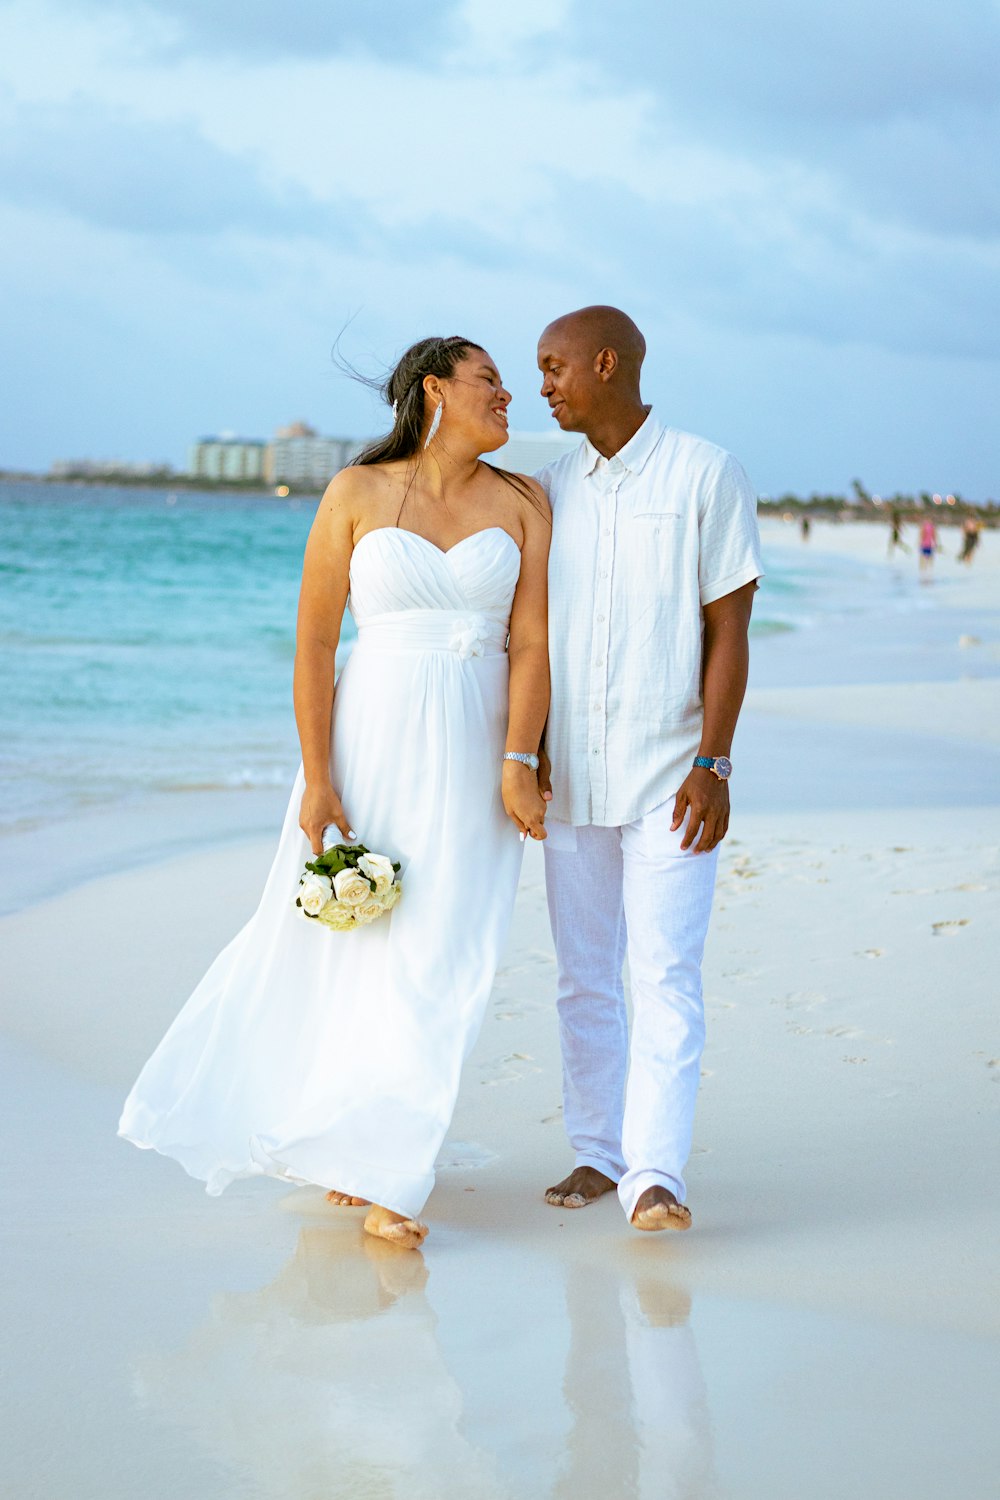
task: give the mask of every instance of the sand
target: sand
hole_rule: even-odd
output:
[[[996,1020],[1000,859],[998,536],[988,535],[973,571],[940,568],[918,623],[886,613],[875,644],[870,621],[821,620],[809,638],[762,641],[737,750],[733,826],[724,854],[704,976],[709,1035],[689,1179],[693,1232],[645,1237],[629,1231],[613,1198],[578,1213],[547,1207],[540,1192],[567,1168],[540,850],[528,848],[511,943],[464,1086],[427,1214],[433,1231],[422,1255],[363,1242],[358,1211],[329,1210],[316,1191],[249,1182],[212,1201],[172,1163],[128,1147],[113,1135],[123,1093],[190,987],[255,903],[273,839],[228,839],[96,878],[3,918],[0,1081],[6,1106],[2,1291],[10,1368],[1,1407],[7,1485],[18,1500],[382,1497],[628,1497],[982,1498],[995,1493],[1000,1289],[996,1271],[1000,1043]],[[816,526],[810,543],[881,567],[885,536],[869,528]],[[767,547],[800,547],[796,532],[765,525]]]

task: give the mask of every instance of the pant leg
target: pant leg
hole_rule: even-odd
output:
[[[623,1154],[627,1169],[619,1184],[619,1198],[629,1219],[642,1192],[652,1185],[663,1185],[683,1203],[686,1193],[683,1172],[689,1155],[705,1030],[702,994],[701,965],[714,891],[718,851],[699,855],[679,849],[684,828],[671,832],[673,799],[622,830],[624,908],[627,922],[630,983],[633,1016],[629,1074],[623,1125]]]
[[[628,1051],[628,1035],[622,978],[625,944],[620,829],[585,826],[573,829],[575,847],[545,848],[547,898],[557,960],[557,998],[563,1065],[564,1123],[579,1166],[592,1166],[617,1182],[625,1168],[621,1148],[622,1111]]]

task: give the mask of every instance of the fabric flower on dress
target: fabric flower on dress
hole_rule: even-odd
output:
[[[460,659],[466,660],[474,656],[483,656],[485,652],[486,628],[483,621],[474,617],[467,617],[456,622],[451,635],[450,648],[456,651]]]

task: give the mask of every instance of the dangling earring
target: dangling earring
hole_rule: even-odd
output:
[[[443,408],[443,399],[436,408],[424,445],[424,449],[426,450],[435,436],[440,425]]]

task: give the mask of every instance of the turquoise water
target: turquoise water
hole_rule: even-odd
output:
[[[4,731],[0,760],[0,828],[25,827],[66,817],[83,806],[116,802],[152,792],[286,785],[299,759],[290,697],[295,611],[303,550],[316,502],[90,487],[0,484],[0,671],[4,685]],[[828,568],[803,557],[792,565],[769,559],[767,580],[756,610],[754,632],[762,635],[795,629],[844,598]],[[342,649],[348,649],[353,628],[348,616]]]

